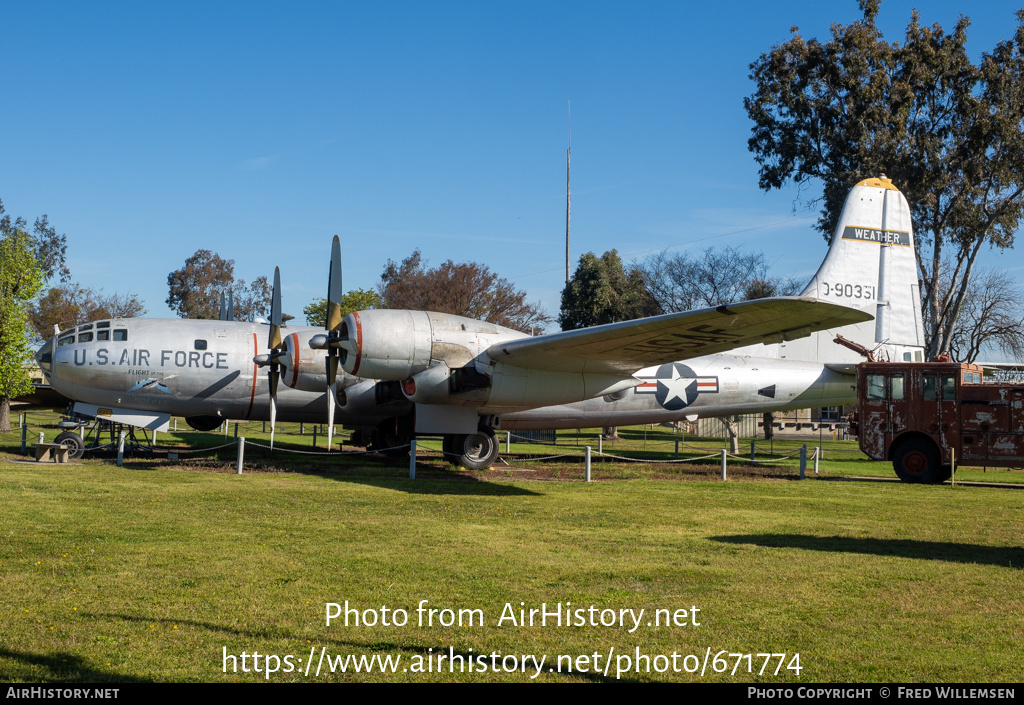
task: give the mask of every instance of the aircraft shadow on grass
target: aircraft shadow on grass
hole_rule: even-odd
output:
[[[0,659],[11,659],[39,669],[48,669],[45,675],[47,684],[60,683],[153,683],[155,679],[135,677],[91,666],[80,656],[59,652],[44,654],[29,653],[0,648]],[[42,675],[36,676],[37,682],[26,685],[37,685]]]
[[[250,454],[247,447],[244,473],[260,473],[271,467],[281,467],[273,472],[319,476],[340,482],[353,483],[402,491],[410,494],[492,496],[508,497],[515,496],[541,496],[543,493],[504,483],[491,482],[462,470],[455,470],[445,464],[422,462],[417,466],[415,481],[408,478],[408,459],[390,459],[372,455],[353,455],[346,457],[339,453],[329,463],[307,464],[295,463],[290,454],[287,460],[274,460],[280,455],[270,456]],[[150,462],[136,463],[126,459],[124,467],[137,470],[151,470],[166,469],[173,461],[161,462],[155,465]],[[225,455],[219,456],[193,456],[198,461],[210,460],[212,465],[223,468],[229,461]],[[191,456],[182,456],[181,460],[186,460]],[[145,457],[137,454],[136,459]]]
[[[328,647],[328,654],[332,657],[344,657],[350,654],[356,658],[364,654],[368,658],[376,654],[398,654],[404,661],[414,655],[434,659],[433,672],[438,673],[437,654],[452,655],[463,658],[461,664],[469,664],[472,659],[476,674],[477,660],[481,655],[488,657],[487,662],[490,667],[490,653],[458,649],[449,652],[449,648],[444,646],[404,643],[382,640],[370,643],[340,639],[319,638],[315,650],[318,656],[321,647]],[[212,622],[145,617],[116,613],[94,613],[85,615],[94,618],[133,622],[149,625],[160,624],[164,626],[191,627],[205,631],[231,635],[246,640],[250,645],[254,639],[282,639],[302,643],[308,641],[308,633],[300,633],[280,628],[269,628],[264,625],[255,626],[251,628],[223,625]],[[574,672],[561,674],[595,682],[620,683],[641,682],[633,679],[604,675],[600,673]],[[324,663],[319,676],[310,675],[306,678],[301,671],[276,673],[270,680],[303,677],[310,681],[321,680],[332,676]],[[110,674],[101,671],[85,669],[77,672],[83,675],[94,673],[103,680],[110,680]],[[33,657],[32,663],[64,662],[57,657]],[[227,653],[240,656],[242,650],[248,651],[251,647],[225,646]],[[118,682],[151,682],[144,679],[130,679],[117,675]],[[551,654],[543,654],[549,658],[544,665],[545,674],[550,664]],[[296,652],[294,656],[302,658],[305,665],[305,654]],[[441,667],[447,672],[448,662],[447,657]],[[533,663],[526,668],[527,675],[532,673]],[[80,661],[79,657],[65,657],[69,661]],[[14,653],[0,650],[0,657]],[[378,674],[380,670],[363,671]],[[406,671],[399,671],[396,676],[402,675]],[[223,659],[222,654],[218,654],[218,659]],[[454,673],[459,673],[457,664]],[[498,662],[500,668],[501,658]]]
[[[837,553],[852,553],[943,561],[953,563],[995,565],[1019,570],[1024,568],[1024,549],[1017,547],[1000,547],[961,543],[924,541],[903,539],[856,538],[839,536],[821,537],[796,534],[749,534],[709,537],[714,541],[736,544],[749,544],[770,548],[792,548]]]

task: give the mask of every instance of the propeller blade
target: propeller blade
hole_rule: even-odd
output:
[[[329,388],[328,395],[328,433],[327,449],[332,451],[334,421],[336,402],[336,388],[334,384]]]
[[[222,290],[220,297],[220,301],[219,314],[218,318],[221,322],[226,320],[225,301],[225,296]]]
[[[274,282],[272,293],[272,298],[270,320],[270,334],[268,345],[271,349],[278,349],[282,346],[281,324],[282,326],[281,303],[280,272],[278,267],[275,267]]]
[[[276,399],[280,374],[280,364],[278,360],[280,353],[284,348],[281,332],[282,319],[281,308],[281,297],[280,274],[279,268],[275,266],[274,282],[272,294],[268,347],[270,347],[268,381],[269,379],[271,433],[270,446],[272,451],[276,419]]]
[[[334,387],[337,381],[339,365],[339,358],[336,354],[329,351],[329,355],[327,358],[327,368],[328,386]]]
[[[226,320],[232,322],[235,320],[234,314],[233,297],[233,292],[229,290],[227,295],[227,299]]]
[[[270,440],[270,449],[273,450],[276,420],[276,396],[273,392],[270,397],[270,421],[271,425]]]
[[[343,295],[342,286],[341,253],[339,236],[335,235],[332,244],[327,303],[327,312],[325,327],[329,332],[339,329],[342,321],[341,310],[341,300]]]

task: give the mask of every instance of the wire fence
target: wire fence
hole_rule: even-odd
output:
[[[775,448],[776,443],[749,441],[750,454],[730,454],[722,446],[728,444],[728,439],[688,437],[647,426],[620,429],[622,436],[613,440],[592,433],[544,434],[499,432],[492,441],[503,452],[484,462],[445,450],[438,437],[422,439],[416,442],[385,447],[344,450],[344,443],[352,441],[351,435],[333,434],[339,449],[317,447],[327,438],[323,424],[291,424],[291,434],[278,429],[276,445],[238,435],[240,430],[253,430],[258,436],[261,422],[225,424],[214,432],[180,432],[172,443],[158,444],[156,431],[150,439],[143,430],[144,444],[131,433],[109,442],[98,442],[107,428],[89,427],[93,443],[83,450],[93,457],[117,451],[119,466],[124,452],[166,456],[168,460],[214,456],[221,462],[228,461],[224,452],[234,448],[238,473],[244,471],[244,448],[259,449],[259,456],[274,455],[318,456],[322,458],[339,459],[372,456],[409,456],[410,477],[414,477],[417,463],[445,462],[452,465],[497,464],[497,469],[524,470],[554,464],[569,472],[582,465],[588,479],[594,463],[604,470],[628,465],[677,467],[702,464],[706,471],[708,462],[721,461],[724,472],[727,465],[773,467],[792,472],[791,461],[802,456],[803,466],[822,457],[821,449],[816,448],[808,452],[805,445],[800,448]],[[205,443],[220,434],[227,441],[213,446]],[[40,426],[63,431],[51,418]],[[28,424],[27,416],[19,419],[25,437]],[[854,449],[832,449],[828,452],[860,452]],[[295,447],[308,440],[313,448]]]

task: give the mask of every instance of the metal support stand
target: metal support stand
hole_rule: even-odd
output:
[[[509,455],[510,453],[511,434],[510,431],[506,431],[506,455]]]
[[[799,476],[801,480],[805,479],[806,468],[807,464],[807,446],[805,443],[800,450],[800,474]]]
[[[239,437],[237,445],[238,445],[237,454],[236,474],[243,475],[243,463],[244,455],[245,437]]]
[[[118,467],[123,466],[123,460],[125,440],[125,432],[121,431],[118,436],[117,451],[117,461],[116,463]]]
[[[410,479],[413,480],[415,479],[416,467],[416,456],[417,452],[416,447],[416,440],[414,437],[410,442]]]
[[[727,480],[727,449],[721,449],[721,479],[723,482]]]
[[[585,481],[590,483],[591,479],[591,446],[585,446]]]
[[[21,431],[22,429],[21,438],[21,451],[22,455],[27,455],[27,425],[23,425]]]
[[[820,447],[816,447],[814,451],[814,461],[813,463],[814,473],[817,474],[819,473],[819,463],[821,451]]]

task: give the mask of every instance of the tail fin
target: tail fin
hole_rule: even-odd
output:
[[[821,266],[801,295],[838,303],[863,310],[875,316],[875,320],[830,331],[823,331],[785,345],[779,352],[781,357],[837,363],[860,362],[863,357],[832,342],[837,333],[871,350],[882,345],[875,359],[919,360],[923,358],[924,336],[913,234],[909,206],[903,194],[886,178],[869,178],[854,186],[846,200],[829,250]]]

